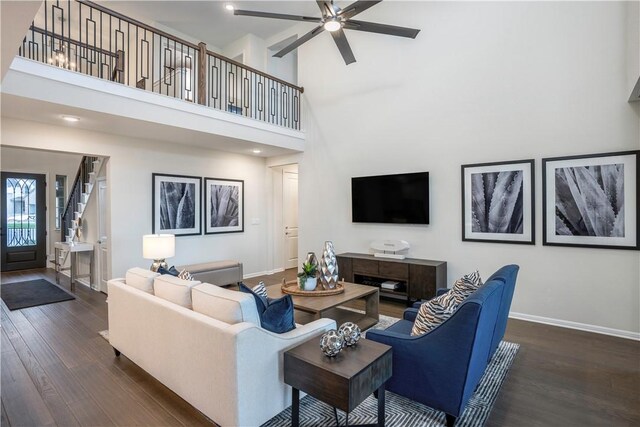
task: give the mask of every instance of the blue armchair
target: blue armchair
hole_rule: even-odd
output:
[[[498,318],[501,312],[505,281],[504,276],[496,274],[462,303],[450,318],[434,329],[426,334],[416,337],[409,335],[418,309],[410,308],[405,311],[404,318],[385,330],[368,330],[367,338],[393,347],[393,374],[387,385],[388,390],[444,412],[449,427],[453,426],[458,416],[462,413],[484,372],[493,351],[494,334],[498,329]]]
[[[492,358],[504,336],[511,304],[513,297],[517,277],[519,270],[519,265],[505,265],[488,278],[487,282],[491,281],[495,279],[500,279],[503,283],[503,291],[498,316],[493,335],[491,349],[489,356],[489,360]],[[423,301],[420,301],[413,304],[413,309],[408,309],[409,312],[404,314],[405,319],[414,321],[418,310]],[[441,288],[437,290],[436,297],[450,290],[445,288]]]

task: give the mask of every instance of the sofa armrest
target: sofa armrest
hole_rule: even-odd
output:
[[[306,338],[331,329],[337,329],[335,320],[326,318],[316,320],[304,325],[297,325],[296,328],[288,332],[280,334],[261,329],[267,334],[277,339],[285,341],[301,341],[300,338]]]
[[[404,310],[403,315],[403,319],[406,320],[414,322],[417,316],[419,309],[420,308],[416,308],[412,307],[413,308],[408,308]]]

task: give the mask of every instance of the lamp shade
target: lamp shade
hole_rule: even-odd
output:
[[[143,258],[157,260],[172,257],[175,255],[175,235],[171,234],[152,234],[152,235],[143,235]]]

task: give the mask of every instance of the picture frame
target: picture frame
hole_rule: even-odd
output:
[[[204,209],[205,227],[204,234],[218,234],[225,233],[244,232],[244,180],[213,178],[205,178],[205,205]]]
[[[202,219],[201,215],[202,209],[202,178],[193,176],[152,173],[152,221],[154,234],[173,234],[177,236],[192,236],[202,234]]]
[[[535,163],[533,159],[508,161],[461,165],[462,201],[462,241],[535,245]]]
[[[640,197],[639,170],[640,150],[548,158],[542,159],[543,203],[543,245],[609,249],[640,250],[640,230],[637,213],[638,201]]]

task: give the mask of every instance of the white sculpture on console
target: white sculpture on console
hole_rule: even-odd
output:
[[[396,259],[405,259],[407,255],[410,245],[407,241],[403,240],[381,240],[379,241],[373,241],[370,245],[371,250],[372,250],[375,257],[387,258]]]

